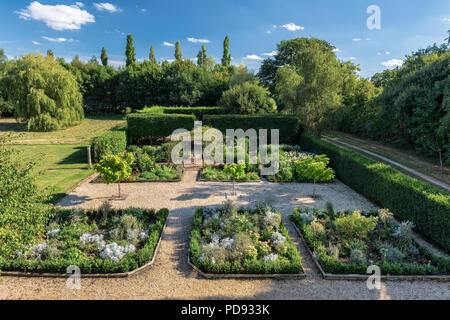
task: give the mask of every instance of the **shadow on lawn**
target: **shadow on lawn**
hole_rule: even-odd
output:
[[[74,148],[75,151],[65,158],[58,162],[58,165],[79,164],[87,164],[87,148],[82,146]]]

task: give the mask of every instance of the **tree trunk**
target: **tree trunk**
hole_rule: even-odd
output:
[[[233,195],[236,196],[235,183],[235,179],[233,179]]]
[[[121,198],[121,188],[120,181],[119,179],[118,185],[119,199]]]
[[[443,173],[443,166],[442,153],[443,152],[439,151],[440,160],[440,164],[441,174]]]

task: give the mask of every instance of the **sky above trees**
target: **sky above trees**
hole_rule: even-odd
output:
[[[124,65],[127,34],[133,34],[137,60],[148,59],[151,45],[153,45],[157,61],[174,59],[175,45],[179,40],[184,59],[195,59],[203,44],[219,64],[223,53],[223,41],[226,35],[230,35],[230,51],[233,65],[245,64],[250,70],[257,71],[262,60],[273,55],[277,43],[284,39],[311,36],[326,40],[334,45],[339,59],[352,61],[361,66],[361,75],[367,77],[385,69],[399,65],[406,55],[419,48],[444,41],[450,28],[450,2],[446,0],[425,1],[421,0],[392,0],[314,1],[286,0],[280,1],[256,0],[195,0],[185,1],[175,0],[155,1],[133,0],[109,0],[105,2],[53,0],[25,1],[0,1],[0,46],[10,58],[37,51],[44,53],[51,48],[55,55],[70,61],[78,54],[82,60],[88,60],[94,55],[100,59],[102,47],[106,48],[110,64],[116,66]],[[381,30],[369,30],[366,22],[370,15],[366,10],[372,4],[379,5],[381,12]]]

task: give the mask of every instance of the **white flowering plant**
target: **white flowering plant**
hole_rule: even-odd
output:
[[[7,271],[25,271],[33,273],[46,272],[58,272],[65,273],[68,267],[74,265],[79,266],[83,274],[98,273],[116,273],[129,272],[147,263],[152,259],[168,215],[168,210],[164,209],[157,211],[153,210],[132,208],[123,210],[114,210],[110,208],[101,208],[97,210],[59,210],[54,221],[48,226],[44,238],[38,243],[31,246],[26,251],[16,252],[14,258],[7,260],[0,259],[0,269]]]
[[[272,273],[297,274],[303,271],[299,252],[290,238],[281,218],[281,214],[269,207],[248,208],[237,208],[229,205],[217,208],[202,208],[196,211],[191,233],[190,255],[193,262],[201,269],[208,273],[235,274],[268,274]]]

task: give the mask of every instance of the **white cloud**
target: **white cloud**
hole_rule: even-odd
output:
[[[194,43],[210,43],[210,40],[206,39],[200,39],[189,37],[191,38],[187,38],[188,41]]]
[[[54,38],[43,36],[42,38],[48,41],[53,42],[63,43],[66,42],[71,42],[69,43],[76,41],[73,39],[67,39],[62,37],[58,38]]]
[[[286,29],[290,31],[293,31],[304,30],[304,27],[299,26],[291,22],[286,24],[279,26]]]
[[[446,22],[450,22],[450,18],[444,18],[443,21]]]
[[[76,4],[75,2],[76,6],[81,7],[79,8],[84,7],[84,3],[80,2],[76,2]]]
[[[359,38],[353,38],[353,41],[360,41],[363,39]]]
[[[110,3],[93,3],[94,6],[97,10],[102,11],[106,11],[112,13],[114,13],[120,11],[120,9],[116,6]]]
[[[405,63],[404,62],[403,60],[395,59],[391,59],[391,60],[384,62],[382,62],[382,65],[388,68],[400,67],[401,66]]]
[[[36,41],[32,41],[33,44],[36,45],[40,45],[40,43]]]
[[[370,38],[366,38],[366,41],[370,41],[372,39]]]
[[[349,60],[357,60],[357,58],[355,57],[350,57]]]
[[[147,10],[146,8],[143,8],[139,10],[144,13],[148,11]]]
[[[264,59],[256,55],[252,54],[253,55],[248,55],[244,58],[246,59],[251,60],[262,60]]]
[[[28,20],[36,20],[45,22],[47,26],[55,30],[61,31],[64,30],[79,30],[82,25],[95,22],[95,17],[85,10],[81,10],[78,6],[54,5],[43,5],[36,1],[34,1],[25,9],[15,12],[21,19]]]
[[[331,51],[335,53],[341,52],[342,51],[338,48],[336,48]]]
[[[117,60],[108,60],[108,64],[114,67],[119,67],[127,65],[125,61]]]
[[[163,46],[174,47],[175,45],[171,43],[167,42],[163,42]]]
[[[386,55],[390,55],[392,53],[388,51],[385,52]]]
[[[271,56],[272,57],[278,54],[278,52],[277,51],[273,51],[269,53],[263,53],[264,56]]]

